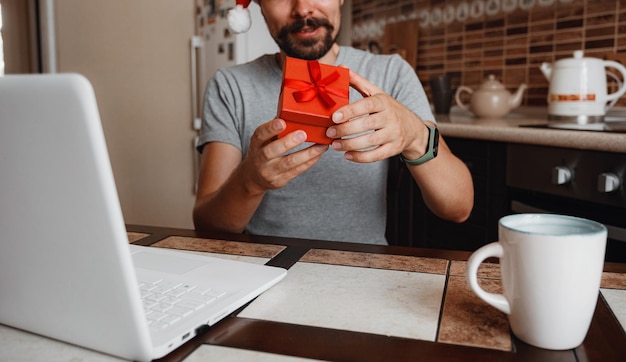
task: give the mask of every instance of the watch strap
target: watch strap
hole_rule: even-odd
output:
[[[401,160],[405,163],[409,165],[414,166],[420,165],[430,160],[434,159],[437,155],[438,150],[439,132],[436,126],[425,124],[429,132],[429,139],[427,149],[424,155],[423,155],[417,159],[411,160],[407,159],[401,154],[399,155]]]

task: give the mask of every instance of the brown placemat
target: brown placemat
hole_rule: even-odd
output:
[[[609,272],[603,272],[601,284],[601,288],[626,290],[626,274]]]
[[[431,258],[383,254],[375,254],[358,252],[318,249],[311,249],[302,257],[300,261],[305,262],[338,265],[362,267],[392,270],[440,274],[446,274],[449,260]]]
[[[152,246],[176,249],[216,253],[223,254],[273,258],[287,247],[281,245],[259,244],[255,244],[242,242],[211,239],[206,239],[186,237],[171,236],[156,243]]]
[[[469,287],[465,276],[450,275],[447,285],[437,341],[443,343],[471,346],[508,351],[512,351],[512,343],[507,316],[478,298]],[[503,293],[499,279],[484,277],[479,277],[479,283],[484,290],[493,293]]]
[[[127,236],[129,241],[129,243],[133,243],[148,236],[150,235],[145,233],[131,232],[127,232]]]
[[[493,263],[482,263],[479,267],[477,276],[479,278],[500,279],[500,265]],[[452,276],[466,276],[467,263],[466,261],[452,261],[449,274]]]

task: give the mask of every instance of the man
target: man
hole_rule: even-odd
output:
[[[459,222],[466,220],[473,206],[473,186],[469,172],[463,163],[452,154],[435,129],[428,101],[413,69],[398,56],[374,55],[334,43],[339,31],[342,0],[261,0],[259,4],[270,33],[281,49],[279,54],[263,56],[252,62],[218,71],[208,85],[205,98],[203,128],[199,144],[202,154],[197,199],[194,209],[194,222],[198,230],[214,230],[317,239],[385,244],[387,159],[400,154],[418,185],[429,208],[440,217]],[[287,126],[283,120],[275,118],[285,56],[350,67],[350,104],[339,109],[332,115],[334,126],[328,128],[326,134],[335,139],[330,146],[305,143],[306,132],[297,130],[281,138],[276,137]],[[434,135],[439,141],[438,152],[433,159]]]

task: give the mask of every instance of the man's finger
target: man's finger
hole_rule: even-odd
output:
[[[369,97],[376,94],[382,93],[382,90],[379,88],[357,73],[350,70],[350,85],[360,93],[364,97]]]

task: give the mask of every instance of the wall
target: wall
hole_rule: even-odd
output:
[[[35,11],[35,5],[33,0],[0,0],[0,4],[2,7],[2,41],[0,41],[0,45],[4,49],[0,52],[0,56],[4,56],[4,73],[8,74],[12,74],[36,72],[39,66],[35,49],[32,45],[36,36],[34,25],[31,20],[33,12]]]
[[[385,24],[412,19],[420,21],[416,70],[425,87],[429,92],[428,79],[439,74],[450,74],[456,86],[460,84],[476,88],[489,74],[493,74],[510,90],[516,89],[520,83],[527,83],[529,87],[524,98],[524,105],[546,105],[548,82],[538,68],[540,64],[571,56],[574,50],[584,49],[586,56],[617,60],[626,63],[626,1],[600,0],[591,1],[581,0],[404,0],[397,1],[376,0],[353,0],[353,19],[352,38],[354,46],[365,49],[370,41],[382,42]],[[625,99],[621,99],[617,105],[626,105]]]
[[[194,202],[193,147],[192,111],[190,65],[190,40],[194,33],[195,0],[106,0],[55,0],[55,23],[58,72],[77,72],[86,76],[94,86],[124,216],[127,223],[176,227],[193,227],[191,215]]]

